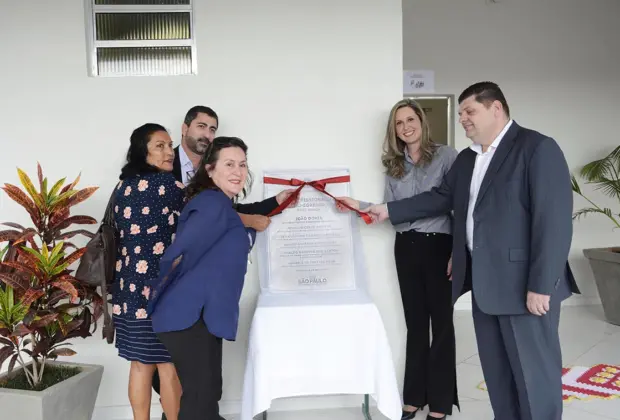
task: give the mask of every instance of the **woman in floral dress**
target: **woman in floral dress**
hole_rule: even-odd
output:
[[[161,399],[163,408],[168,420],[177,420],[181,394],[181,387],[169,353],[154,333],[146,311],[150,295],[149,280],[157,278],[159,271],[159,260],[173,239],[178,217],[184,204],[184,185],[176,181],[172,173],[174,154],[170,137],[164,127],[157,124],[145,124],[133,132],[125,166],[122,170],[116,190],[114,212],[119,241],[117,252],[116,273],[113,295],[113,310],[116,333],[116,346],[121,357],[131,362],[129,382],[129,396],[135,420],[148,420],[150,416],[152,378],[156,368],[161,381]]]

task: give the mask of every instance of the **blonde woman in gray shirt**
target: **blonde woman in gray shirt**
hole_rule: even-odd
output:
[[[452,221],[450,213],[442,216],[424,219],[395,226],[397,232],[394,245],[395,261],[407,328],[407,342],[405,376],[403,394],[403,420],[413,419],[418,411],[429,405],[430,413],[426,419],[442,419],[451,414],[453,405],[459,406],[456,383],[455,344],[451,282]],[[439,186],[444,175],[448,172],[458,153],[454,148],[432,142],[426,115],[417,102],[406,99],[395,104],[391,110],[386,132],[382,161],[386,174],[384,203],[410,197]],[[371,204],[348,198],[342,198],[349,206],[363,210]],[[429,320],[432,327],[432,343],[429,342]]]

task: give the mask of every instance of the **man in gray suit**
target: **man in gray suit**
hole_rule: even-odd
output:
[[[495,83],[481,82],[468,87],[459,97],[459,121],[474,144],[461,152],[439,187],[410,198],[370,207],[369,211],[377,221],[389,219],[393,225],[453,212],[454,218],[453,247],[453,303],[465,292],[472,290],[472,311],[480,359],[496,420],[560,420],[562,415],[562,358],[558,332],[561,302],[579,291],[568,264],[568,256],[572,238],[572,218],[573,204],[570,174],[565,158],[558,144],[550,137],[520,126],[510,118],[509,108],[503,93]]]

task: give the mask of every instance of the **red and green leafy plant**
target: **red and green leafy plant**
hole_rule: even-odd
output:
[[[73,225],[97,224],[96,220],[90,216],[70,215],[71,207],[87,200],[99,187],[76,189],[80,175],[71,183],[64,186],[66,177],[56,182],[50,187],[38,164],[38,191],[26,173],[18,168],[18,173],[23,189],[11,184],[5,184],[1,189],[14,201],[27,211],[35,227],[27,227],[10,222],[1,223],[11,229],[0,230],[0,368],[7,360],[10,373],[19,362],[32,390],[36,389],[42,381],[47,361],[76,354],[69,346],[68,340],[78,337],[87,338],[96,330],[96,322],[102,314],[104,300],[95,287],[88,285],[72,276],[71,265],[79,260],[85,251],[68,240],[78,235],[93,236],[91,232],[81,229],[70,230]]]

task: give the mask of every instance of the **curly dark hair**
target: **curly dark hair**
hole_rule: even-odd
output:
[[[206,167],[214,165],[218,161],[221,149],[232,147],[238,147],[247,155],[248,146],[240,138],[220,136],[215,138],[210,144],[204,154],[197,170],[186,189],[186,194],[189,199],[193,198],[205,189],[219,189],[214,183],[212,178],[208,175]],[[250,190],[253,180],[252,174],[248,171],[246,184],[241,193],[242,198],[246,197]],[[236,201],[240,198],[237,196],[234,200]]]
[[[121,180],[138,175],[155,172],[161,172],[161,170],[147,162],[148,150],[147,146],[153,134],[162,131],[167,132],[166,128],[161,125],[153,123],[147,123],[134,130],[130,138],[130,145],[126,157],[126,162],[121,171],[119,178]]]

